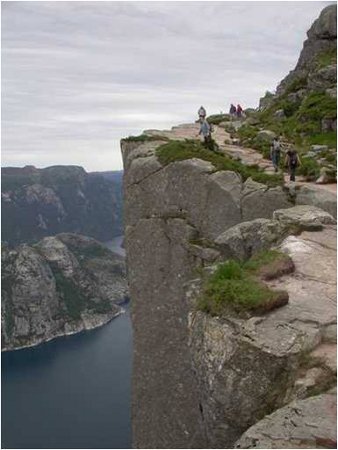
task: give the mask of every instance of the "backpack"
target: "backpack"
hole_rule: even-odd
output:
[[[289,161],[290,167],[295,168],[297,167],[298,163],[297,153],[295,152],[291,152],[293,153],[290,153],[289,157]]]

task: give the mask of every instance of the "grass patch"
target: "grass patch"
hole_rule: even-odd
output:
[[[331,132],[321,133],[317,133],[310,136],[306,139],[306,143],[309,145],[317,144],[322,145],[326,145],[330,148],[336,148],[337,146],[337,133],[333,131]]]
[[[207,278],[204,282],[202,294],[198,300],[198,309],[214,316],[220,316],[234,313],[240,315],[251,313],[261,314],[269,311],[288,302],[288,296],[286,292],[282,291],[273,291],[265,284],[261,281],[260,277],[264,268],[281,261],[285,261],[285,255],[279,252],[270,250],[262,252],[243,264],[233,260],[229,260],[219,265],[215,272]]]
[[[169,141],[169,138],[168,138],[164,136],[152,136],[144,134],[142,134],[138,136],[130,136],[121,140],[128,142],[140,142],[140,143],[152,141],[157,141],[162,140]]]
[[[196,158],[212,163],[217,171],[224,170],[237,172],[242,177],[243,181],[250,177],[255,181],[271,186],[283,185],[283,179],[281,174],[272,175],[265,173],[256,166],[247,166],[238,161],[232,159],[225,155],[208,150],[199,142],[191,140],[186,140],[184,141],[171,141],[166,144],[161,145],[156,151],[157,156],[162,165],[167,165],[173,162]]]
[[[330,49],[332,50],[322,52],[317,55],[316,60],[316,64],[318,69],[324,68],[325,67],[329,65],[336,64],[337,62],[337,56],[336,49]]]

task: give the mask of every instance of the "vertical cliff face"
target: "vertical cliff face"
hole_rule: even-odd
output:
[[[125,238],[134,332],[133,415],[134,446],[140,448],[154,447],[173,448],[197,448],[206,446],[203,423],[202,409],[197,382],[193,369],[191,352],[188,345],[188,305],[185,299],[185,283],[193,277],[196,269],[206,260],[212,261],[219,255],[216,251],[195,246],[194,241],[200,238],[213,239],[227,228],[241,221],[243,215],[252,217],[256,213],[245,200],[263,187],[251,183],[243,184],[239,176],[232,172],[214,172],[214,167],[208,162],[196,159],[177,162],[162,167],[155,154],[156,148],[164,142],[159,138],[145,143],[121,142],[125,169],[124,189],[125,197]],[[280,188],[264,191],[266,199],[266,213],[270,216],[272,206],[277,198],[284,205],[288,205],[287,197]]]

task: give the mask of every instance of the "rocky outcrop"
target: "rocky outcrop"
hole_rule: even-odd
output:
[[[200,293],[200,280],[193,281],[187,292],[188,302],[192,305],[189,319],[190,339],[196,373],[199,381],[204,420],[211,448],[231,448],[234,442],[244,431],[267,415],[296,399],[300,400],[326,391],[336,384],[336,225],[326,225],[322,231],[304,232],[298,236],[289,236],[278,247],[291,256],[296,268],[293,274],[283,276],[269,283],[273,289],[287,291],[289,295],[289,304],[264,316],[256,315],[247,319],[235,317],[212,317],[193,308]],[[334,219],[313,208],[311,214],[305,207],[304,214],[297,208],[276,213],[276,219],[281,218],[284,224],[286,217],[293,221],[298,217],[305,225],[327,222],[334,223]],[[259,448],[280,448],[276,442],[274,447],[265,444],[263,428],[271,424],[270,420],[264,419],[261,426],[253,427],[254,433],[248,432],[250,438],[261,434]],[[296,432],[282,448],[302,448],[302,439],[311,442],[313,435],[306,427],[296,446]],[[331,425],[329,432],[323,429],[320,436],[331,439],[335,432],[333,408],[327,420]],[[280,434],[288,435],[288,422],[279,420]],[[305,423],[311,420],[310,414],[305,418],[299,417]],[[243,449],[249,439],[240,440]],[[288,409],[298,409],[298,401]],[[275,416],[283,418],[283,410]],[[318,416],[317,423],[319,428],[322,419]]]
[[[300,88],[308,87],[308,89],[317,91],[326,89],[335,86],[336,82],[336,72],[337,68],[336,64],[330,64],[331,59],[334,60],[334,56],[337,48],[337,5],[328,5],[321,13],[319,17],[312,25],[307,34],[308,38],[304,43],[299,59],[295,68],[280,84],[277,89],[278,96],[285,93],[290,86],[298,84]],[[328,65],[322,66],[328,62]]]
[[[337,448],[336,427],[336,392],[334,390],[327,393],[313,397],[300,401],[296,401],[268,416],[260,422],[249,429],[241,438],[238,442],[235,448],[263,448],[267,449],[296,448]]]
[[[184,125],[165,132],[148,131],[149,139],[121,141],[124,162],[125,236],[134,336],[132,419],[133,427],[133,445],[137,448],[222,448],[231,446],[247,428],[292,398],[288,393],[296,381],[302,352],[315,348],[334,323],[335,317],[330,301],[322,293],[321,309],[330,308],[325,317],[314,318],[314,324],[308,324],[308,317],[314,317],[315,300],[307,307],[302,296],[301,307],[297,306],[297,293],[291,294],[291,305],[280,309],[265,318],[258,317],[249,320],[231,319],[221,320],[194,310],[194,296],[189,293],[189,283],[202,268],[230,257],[244,259],[260,249],[280,244],[295,224],[300,224],[297,233],[305,229],[318,229],[325,226],[334,227],[335,220],[328,214],[311,207],[300,208],[273,216],[276,209],[292,208],[298,193],[292,194],[282,186],[272,188],[248,179],[244,182],[239,174],[228,170],[217,170],[210,162],[195,158],[161,164],[156,150],[170,139],[181,140],[194,137],[195,125]]]
[[[33,246],[23,245],[11,250],[5,244],[2,248],[2,302],[1,309],[2,331],[2,350],[10,350],[35,345],[59,336],[70,334],[102,325],[122,312],[120,305],[127,297],[127,287],[124,262],[122,258],[110,251],[93,239],[84,236],[72,234],[61,234],[54,237],[47,237]]]
[[[63,232],[74,232],[88,235],[103,241],[108,241],[114,236],[122,234],[122,218],[121,177],[111,178],[109,173],[97,173],[89,174],[85,172],[83,168],[75,166],[55,166],[37,170],[34,166],[27,166],[23,168],[2,168],[2,240],[12,245],[35,242],[44,237]]]

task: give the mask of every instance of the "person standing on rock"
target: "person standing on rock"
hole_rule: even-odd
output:
[[[237,112],[237,117],[240,118],[242,117],[243,110],[240,104],[238,104],[237,107],[236,114]]]
[[[205,118],[201,119],[201,123],[199,133],[198,133],[201,139],[203,145],[210,150],[214,150],[213,146],[213,142],[211,136],[211,127],[207,120]]]
[[[278,137],[274,137],[270,149],[270,156],[276,173],[277,171],[278,173],[279,161],[280,161],[281,147],[280,142]]]
[[[198,111],[198,113],[200,121],[201,123],[206,117],[206,111],[204,107],[202,106],[201,106]]]
[[[229,113],[231,117],[235,117],[236,115],[236,109],[235,105],[231,104],[230,108]]]
[[[286,152],[285,165],[287,166],[290,176],[290,181],[295,181],[295,176],[296,170],[298,166],[301,166],[301,162],[299,156],[297,152],[294,148],[292,148]]]

